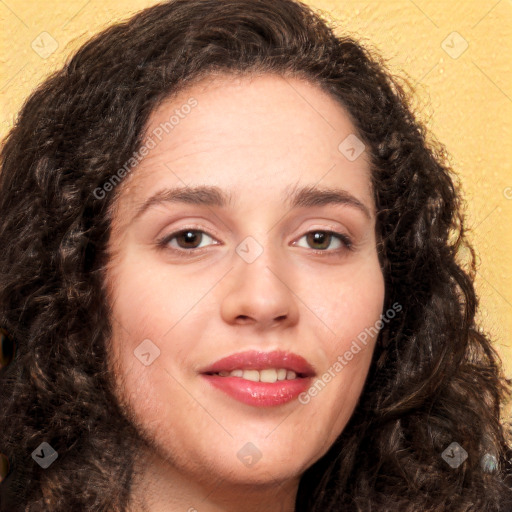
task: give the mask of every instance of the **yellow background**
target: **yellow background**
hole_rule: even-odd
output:
[[[508,0],[473,1],[393,0],[389,1],[333,0],[308,0],[308,4],[320,9],[337,24],[339,31],[354,35],[377,48],[386,59],[392,71],[407,76],[417,89],[416,107],[420,117],[451,154],[453,167],[461,179],[466,201],[467,224],[480,261],[477,279],[477,290],[481,300],[480,322],[496,341],[496,347],[503,358],[507,376],[512,377],[512,255],[512,166],[511,162],[512,76],[511,64],[512,46],[512,3]],[[62,65],[66,58],[92,35],[114,22],[128,17],[140,9],[156,3],[150,0],[0,0],[0,14],[3,34],[0,85],[1,122],[0,137],[6,133],[23,101],[37,83]]]

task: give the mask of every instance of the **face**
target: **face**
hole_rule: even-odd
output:
[[[376,340],[371,337],[351,351],[357,336],[378,322],[383,309],[384,283],[376,251],[375,214],[367,153],[357,144],[356,131],[343,107],[317,86],[301,80],[268,75],[250,79],[225,76],[192,87],[160,105],[147,123],[145,156],[122,184],[114,213],[110,243],[111,257],[106,279],[113,316],[111,358],[119,399],[157,458],[173,470],[198,481],[214,476],[246,483],[296,479],[326,452],[351,418],[366,378]]]

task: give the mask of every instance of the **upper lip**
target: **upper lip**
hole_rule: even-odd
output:
[[[264,352],[256,350],[247,351],[236,353],[218,360],[211,365],[200,370],[200,373],[217,373],[221,371],[232,371],[238,369],[246,369],[261,370],[269,368],[282,368],[293,371],[297,374],[304,377],[310,377],[316,375],[313,367],[302,357],[293,353],[279,350],[268,352]]]

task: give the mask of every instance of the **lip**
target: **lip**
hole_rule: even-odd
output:
[[[235,354],[221,359],[204,369],[200,370],[201,377],[206,380],[209,384],[242,403],[257,407],[265,407],[282,405],[291,401],[310,387],[315,372],[310,364],[302,357],[292,353],[280,351],[264,352],[253,350]],[[276,381],[275,383],[255,382],[238,377],[227,376],[223,377],[213,374],[222,371],[232,371],[236,369],[245,369],[262,370],[267,368],[282,368],[293,371],[297,374],[298,378],[290,380]]]
[[[211,373],[217,373],[221,371],[232,371],[236,369],[245,369],[262,370],[268,368],[282,368],[294,371],[295,373],[304,377],[311,377],[315,375],[315,372],[311,365],[302,357],[294,353],[276,350],[271,352],[265,352],[254,350],[250,350],[230,355],[219,360],[204,369],[199,370],[200,374]]]

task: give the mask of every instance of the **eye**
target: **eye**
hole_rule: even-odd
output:
[[[352,248],[352,243],[349,237],[343,234],[332,231],[320,230],[316,230],[306,233],[296,244],[302,247],[309,247],[299,244],[300,240],[306,238],[306,241],[310,248],[323,252],[337,252],[337,250],[350,249]],[[335,248],[332,247],[333,240],[335,243]],[[330,251],[326,250],[331,247]]]
[[[193,228],[187,228],[167,235],[157,241],[158,248],[165,249],[170,249],[183,255],[190,254],[209,245],[218,245],[212,237],[202,230]],[[351,239],[346,235],[332,231],[326,230],[313,230],[304,235],[296,242],[293,245],[314,249],[318,254],[325,253],[331,254],[340,252],[346,249],[353,250]],[[301,239],[306,239],[306,246],[300,243]]]
[[[213,238],[200,229],[184,229],[166,236],[157,242],[159,247],[173,247],[178,249],[176,250],[193,249],[197,249],[205,247],[200,245],[203,241],[213,240]]]

